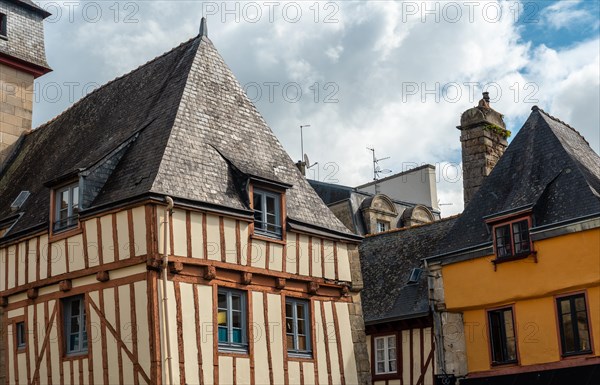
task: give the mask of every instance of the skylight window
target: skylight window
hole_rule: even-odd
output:
[[[20,193],[11,205],[11,209],[12,211],[16,211],[20,209],[28,198],[31,195],[29,191],[21,191]]]
[[[418,282],[420,278],[422,273],[422,269],[420,268],[413,268],[410,275],[408,282],[409,284],[413,284]]]

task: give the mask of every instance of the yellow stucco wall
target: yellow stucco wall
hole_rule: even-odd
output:
[[[594,346],[594,355],[600,355],[600,228],[533,242],[537,252],[538,263],[532,258],[499,264],[495,272],[492,262],[494,255],[444,266],[442,270],[447,311],[462,311],[464,315],[465,333],[469,373],[491,369],[486,316],[486,309],[507,305],[514,305],[514,315],[520,366],[555,362],[560,360],[560,344],[554,296],[576,292],[585,291],[587,295],[589,324]]]

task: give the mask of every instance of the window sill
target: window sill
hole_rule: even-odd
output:
[[[288,352],[288,359],[294,361],[302,361],[313,362],[314,360],[312,353],[308,353],[304,354],[302,353]]]
[[[83,233],[83,229],[79,223],[77,226],[71,227],[57,231],[52,230],[51,234],[49,238],[49,242],[54,242],[62,240],[73,236],[78,235]]]
[[[84,359],[89,358],[89,351],[85,351],[85,352],[74,353],[70,353],[65,355],[62,357],[62,361],[71,361]]]
[[[17,347],[17,352],[16,350],[17,354],[19,354],[26,353],[27,351],[26,347]]]
[[[283,245],[287,243],[283,240],[284,239],[271,237],[267,235],[258,233],[254,232],[256,233],[250,235],[250,238],[262,241],[276,243]]]
[[[241,357],[249,357],[249,353],[248,349],[240,348],[234,348],[219,346],[218,349],[218,355],[222,356]]]
[[[565,360],[572,359],[580,358],[584,358],[587,356],[591,356],[595,357],[592,350],[587,350],[585,351],[568,353],[564,353],[561,355],[561,359]]]
[[[8,40],[8,36],[6,35],[1,35],[0,33],[0,39],[2,40],[6,40],[6,41]]]
[[[373,379],[374,381],[393,380],[401,378],[401,375],[397,372],[391,372],[389,373],[377,373],[373,375]]]
[[[519,364],[518,360],[513,360],[515,361],[499,362],[493,362],[491,363],[491,367],[495,368],[500,367],[514,366],[518,366]]]

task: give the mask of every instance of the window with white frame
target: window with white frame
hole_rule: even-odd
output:
[[[310,317],[309,308],[310,302],[304,300],[288,297],[286,300],[286,325],[287,347],[288,353],[292,355],[306,355],[311,356],[312,354],[310,335]]]
[[[396,339],[396,335],[390,335],[388,336],[375,337],[374,341],[375,353],[375,374],[380,375],[397,373]]]
[[[88,341],[84,300],[83,295],[72,297],[62,299],[62,302],[64,317],[64,323],[65,351],[67,355],[85,354],[88,350]]]
[[[54,231],[60,231],[77,225],[80,210],[79,199],[79,184],[73,184],[56,190],[55,193],[55,208]]]
[[[246,351],[248,346],[247,337],[246,308],[246,294],[241,291],[223,288],[218,289],[218,342],[220,350],[241,350]]]
[[[282,239],[282,223],[281,200],[281,194],[254,188],[253,192],[254,225],[255,233],[270,237]]]
[[[377,221],[376,224],[376,229],[377,233],[379,233],[387,231],[390,229],[390,225],[389,222],[381,221]]]

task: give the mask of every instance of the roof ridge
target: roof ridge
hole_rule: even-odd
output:
[[[115,78],[109,81],[97,88],[93,90],[89,93],[74,103],[56,116],[35,128],[29,131],[26,135],[32,134],[39,130],[44,128],[50,124],[54,122],[66,113],[74,108],[99,91],[116,82],[136,72],[146,66],[157,61],[162,58],[166,56],[176,50],[200,37],[200,34],[188,40],[152,59],[130,71]]]
[[[551,115],[536,105],[534,106],[533,106],[531,110],[535,112],[536,111],[538,111],[549,118],[565,126],[575,132],[589,147],[589,143],[581,133],[576,129],[567,123]]]
[[[372,234],[368,234],[363,237],[370,238],[375,237],[381,235],[391,234],[408,230],[418,228],[424,227],[455,219],[461,216],[461,213],[447,217],[443,218],[430,222],[411,226],[407,226],[399,228],[392,229],[382,232]]]

